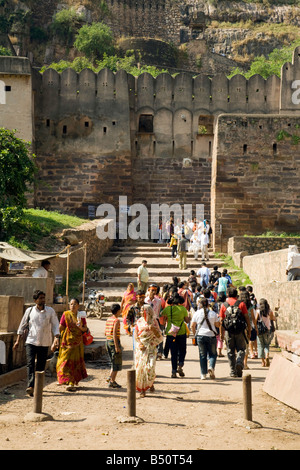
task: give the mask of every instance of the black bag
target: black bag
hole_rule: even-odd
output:
[[[23,331],[22,338],[25,343],[29,332],[29,327],[30,315],[32,311],[32,309],[35,307],[31,307],[31,308],[27,316],[26,323],[26,324]]]
[[[223,303],[226,307],[225,318],[222,325],[229,334],[238,334],[242,332],[246,329],[247,325],[245,318],[239,306],[239,304],[242,302],[238,299],[232,307],[228,302]]]
[[[260,319],[257,320],[257,324],[258,334],[261,335],[262,335],[268,332],[269,331],[267,327],[263,321],[262,320],[260,316]]]

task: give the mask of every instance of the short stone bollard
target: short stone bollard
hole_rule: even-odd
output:
[[[33,403],[33,411],[29,413],[25,416],[25,421],[32,421],[36,422],[41,421],[53,420],[52,416],[46,413],[42,413],[43,388],[44,384],[44,380],[45,372],[43,371],[36,371],[35,374],[34,396]]]
[[[244,419],[248,421],[252,421],[252,401],[251,380],[251,375],[247,375],[243,376],[243,393],[244,413]]]
[[[136,415],[136,369],[132,369],[127,371],[127,396],[128,416],[131,417],[135,417]]]

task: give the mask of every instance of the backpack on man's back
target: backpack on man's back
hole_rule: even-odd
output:
[[[228,302],[223,302],[226,308],[225,317],[222,324],[226,331],[230,334],[238,334],[242,332],[246,329],[247,324],[244,315],[238,305],[242,302],[238,299],[232,307]]]

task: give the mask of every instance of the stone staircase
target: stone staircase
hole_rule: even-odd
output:
[[[104,269],[106,279],[98,281],[91,281],[87,282],[87,288],[95,288],[102,289],[106,299],[105,311],[109,313],[112,302],[120,302],[129,282],[133,282],[136,289],[137,285],[137,268],[140,266],[143,259],[147,259],[147,268],[149,272],[149,283],[153,282],[162,287],[165,283],[172,283],[172,277],[176,276],[182,280],[186,280],[190,274],[190,270],[194,269],[196,273],[201,264],[201,255],[197,262],[192,253],[188,253],[187,258],[187,270],[180,270],[178,261],[171,258],[171,249],[164,244],[148,242],[137,242],[121,247],[114,246],[110,250],[101,260],[101,265]],[[214,258],[212,250],[209,250],[210,260],[206,262],[208,268],[212,269],[214,265],[218,265],[220,270],[224,262],[220,259]],[[122,263],[116,264],[116,257],[120,255]]]

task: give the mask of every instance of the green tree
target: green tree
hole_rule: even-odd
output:
[[[260,75],[265,79],[273,75],[281,76],[281,69],[284,63],[292,61],[293,52],[296,47],[300,45],[300,39],[287,46],[280,49],[274,49],[267,57],[263,56],[256,57],[251,64],[250,68],[247,72],[243,71],[237,67],[232,70],[228,78],[230,78],[237,74],[240,74],[244,76],[248,79],[252,76],[256,74]]]
[[[10,50],[9,49],[5,47],[0,45],[0,56],[10,56],[12,55]]]
[[[22,211],[26,206],[26,194],[29,190],[29,185],[34,182],[37,169],[33,159],[34,155],[30,155],[30,144],[16,137],[15,132],[4,128],[0,128],[0,234],[3,235],[3,232],[10,234],[14,225],[22,216]]]
[[[68,45],[72,44],[75,34],[82,23],[84,19],[83,15],[77,13],[74,8],[69,9],[65,8],[55,14],[53,18],[53,22],[51,28],[54,34],[58,36],[58,38],[64,42]]]
[[[104,53],[110,55],[114,53],[113,37],[111,29],[105,24],[100,22],[101,23],[92,23],[92,25],[84,25],[79,31],[77,35],[75,40],[74,45],[76,49],[84,54],[89,58],[94,61],[103,57]]]

